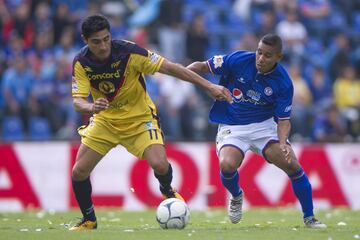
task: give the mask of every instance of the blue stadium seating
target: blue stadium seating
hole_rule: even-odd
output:
[[[50,125],[48,120],[46,118],[40,117],[32,117],[29,122],[29,136],[30,140],[50,140],[52,136],[51,135]]]
[[[24,140],[25,136],[24,131],[24,127],[22,122],[20,118],[15,116],[8,116],[3,119],[2,128],[2,139],[5,141],[17,141]]]

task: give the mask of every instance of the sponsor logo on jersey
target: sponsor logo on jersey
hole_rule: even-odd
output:
[[[259,101],[261,96],[261,93],[257,92],[253,90],[248,90],[246,94],[247,96],[251,98],[251,99],[255,101]]]
[[[160,57],[158,54],[151,52],[150,53],[149,57],[151,62],[155,64],[157,61],[158,63],[158,61]]]
[[[93,72],[93,71],[89,66],[85,66],[84,69],[86,72]]]
[[[222,67],[223,62],[224,64],[223,57],[224,56],[216,55],[218,56],[214,56],[213,60],[213,64],[215,69],[219,67]]]
[[[237,100],[241,99],[243,95],[240,89],[236,88],[234,88],[232,92],[233,97]]]
[[[88,74],[89,79],[92,80],[97,80],[110,79],[119,78],[120,76],[120,71],[115,71],[117,72],[106,72],[98,74]]]
[[[120,109],[129,103],[129,102],[130,101],[126,100],[123,102],[111,102],[109,105],[109,109]]]
[[[271,87],[266,87],[264,90],[265,95],[269,96],[273,94],[273,91]]]
[[[118,68],[121,62],[120,60],[118,61],[117,61],[111,64],[111,68],[115,69]]]
[[[245,102],[250,103],[256,105],[265,105],[268,103],[264,102],[260,102],[260,96],[261,94],[252,90],[248,90],[246,95],[250,97],[251,98],[246,98],[239,88],[234,88],[232,91],[233,99],[235,103]]]
[[[115,87],[113,83],[109,81],[101,81],[99,85],[99,89],[102,93],[107,94],[113,93],[115,91]]]

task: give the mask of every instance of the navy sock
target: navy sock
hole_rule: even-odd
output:
[[[162,193],[167,192],[171,190],[171,184],[173,177],[172,173],[173,173],[172,167],[170,163],[169,166],[167,173],[164,175],[160,175],[154,172],[155,177],[157,178],[160,184],[160,190]]]
[[[304,216],[304,218],[306,218],[310,216],[314,216],[313,210],[312,189],[311,185],[307,176],[303,170],[302,167],[299,171],[288,176],[291,178],[293,190],[301,205]]]
[[[84,218],[84,219],[88,220],[95,221],[96,219],[94,208],[91,197],[92,188],[89,176],[88,178],[82,181],[78,181],[72,180],[72,184],[74,193]]]
[[[242,192],[242,190],[239,185],[238,183],[239,179],[239,175],[238,171],[237,171],[230,173],[226,173],[222,171],[220,172],[220,176],[223,186],[232,194],[233,198],[240,196]]]

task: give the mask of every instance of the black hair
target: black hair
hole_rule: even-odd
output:
[[[269,33],[271,34],[267,34],[261,38],[261,42],[267,45],[274,47],[281,53],[282,51],[282,40],[278,35]]]
[[[85,38],[89,38],[92,34],[100,31],[106,29],[110,31],[110,26],[109,22],[106,17],[102,16],[104,15],[97,14],[96,15],[92,15],[85,18],[81,26],[82,34],[84,37]]]

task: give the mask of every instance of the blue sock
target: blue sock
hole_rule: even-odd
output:
[[[223,186],[232,194],[233,198],[235,198],[241,195],[242,191],[242,190],[239,185],[238,180],[239,182],[239,175],[238,171],[237,171],[230,173],[226,173],[222,171],[220,172],[220,176]]]
[[[306,218],[310,216],[314,216],[313,210],[312,189],[311,185],[307,176],[303,170],[302,167],[299,171],[288,176],[291,178],[293,190],[301,205],[304,216],[304,218]]]
[[[93,203],[91,197],[92,188],[89,176],[88,178],[82,181],[78,181],[72,180],[73,190],[78,203],[84,218],[84,219],[94,221],[96,221],[96,218]]]

